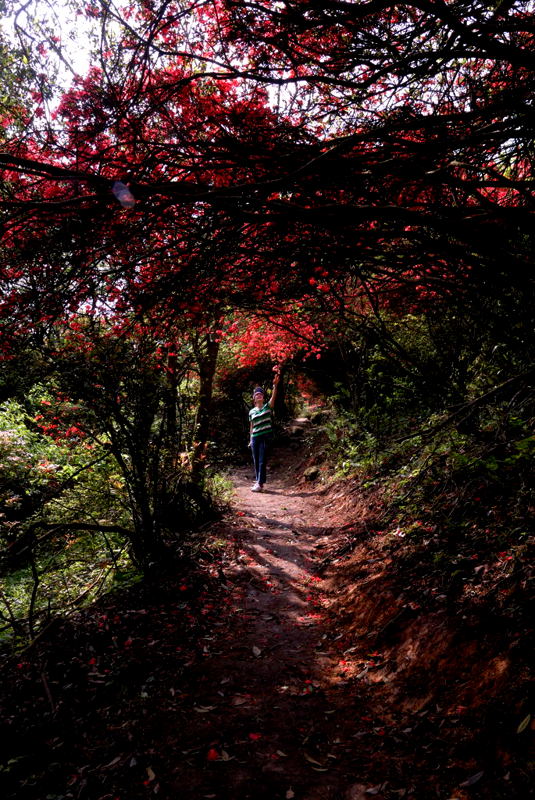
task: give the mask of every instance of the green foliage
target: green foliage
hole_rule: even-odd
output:
[[[327,433],[336,459],[343,474],[379,468],[383,464],[401,459],[406,448],[402,441],[404,435],[428,417],[443,402],[442,393],[430,376],[439,371],[437,351],[430,335],[425,318],[408,315],[402,318],[384,318],[384,339],[371,342],[363,335],[347,343],[340,369],[347,373],[342,380],[335,381],[331,391],[331,401],[337,413],[327,427]]]
[[[214,502],[223,505],[229,504],[234,494],[234,486],[232,480],[226,475],[220,472],[216,472],[208,476],[206,483],[206,488]]]
[[[62,533],[56,536],[42,537],[41,543],[32,551],[32,564],[9,572],[0,580],[0,617],[4,623],[0,629],[0,640],[11,640],[14,636],[23,643],[34,638],[55,616],[67,614],[90,603],[103,592],[111,590],[117,585],[135,581],[139,575],[128,555],[124,535],[96,533],[90,534]]]
[[[435,574],[439,592],[449,599],[477,597],[477,581],[492,588],[494,580],[508,580],[525,560],[535,529],[533,505],[535,438],[535,398],[530,367],[522,357],[517,332],[498,328],[493,310],[489,310],[489,325],[476,325],[468,312],[462,315],[453,307],[420,315],[410,314],[398,317],[382,313],[380,337],[376,328],[346,333],[342,357],[331,370],[333,414],[326,426],[331,458],[339,474],[358,478],[362,487],[379,493],[385,503],[379,533],[407,574]]]
[[[42,417],[43,403],[50,407],[49,393],[42,387],[36,386],[28,396],[24,407],[16,400],[7,401],[0,408],[0,501],[4,507],[0,512],[6,514],[9,509],[21,508],[21,517],[38,510],[38,502],[51,503],[56,495],[62,495],[63,501],[85,508],[90,495],[93,503],[97,497],[102,501],[93,507],[98,512],[109,505],[108,493],[104,491],[104,486],[109,486],[112,464],[107,448],[97,444],[87,442],[80,432],[67,437],[54,437],[47,435],[38,427],[37,420]],[[66,490],[70,492],[68,502],[65,495]]]
[[[46,485],[44,465],[51,462],[52,449],[49,442],[26,427],[24,411],[16,401],[3,403],[0,409],[0,499],[1,513],[5,514],[7,508],[17,508],[22,501],[23,496],[37,492]]]
[[[15,400],[6,401],[0,409],[0,555],[1,559],[0,616],[4,636],[16,635],[24,639],[33,637],[54,614],[66,612],[90,601],[100,592],[109,588],[118,580],[133,579],[135,573],[129,556],[125,535],[119,531],[128,525],[127,497],[123,480],[106,447],[90,444],[78,437],[56,438],[43,434],[34,421],[45,404],[51,403],[47,390],[37,385],[26,399],[24,408]],[[94,526],[91,532],[79,530],[80,522]]]
[[[197,448],[201,365],[208,336],[190,332],[173,345],[164,345],[144,327],[114,329],[107,320],[81,316],[50,333],[30,360],[11,360],[3,372],[2,393],[8,397],[0,413],[0,553],[3,582],[0,606],[3,624],[18,636],[33,638],[52,615],[77,607],[119,580],[132,580],[137,568],[146,573],[165,566],[170,569],[183,555],[196,528],[214,515],[215,505],[202,481],[192,480],[192,452]],[[222,478],[214,476],[207,482],[220,504],[229,492]]]
[[[0,128],[0,140],[4,139],[5,133],[5,122],[9,119],[12,129],[22,127],[24,115],[23,108],[25,102],[30,81],[35,76],[35,72],[30,66],[27,58],[22,51],[6,38],[0,28],[0,114],[4,123]],[[0,19],[9,12],[3,0],[0,4]]]

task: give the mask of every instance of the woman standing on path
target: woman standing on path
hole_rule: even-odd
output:
[[[273,390],[269,401],[265,403],[265,395],[262,387],[255,387],[253,394],[253,408],[249,411],[250,431],[250,444],[252,452],[256,479],[251,491],[262,492],[266,479],[267,452],[273,430],[271,412],[274,406],[280,377],[279,367],[275,367],[274,371]]]

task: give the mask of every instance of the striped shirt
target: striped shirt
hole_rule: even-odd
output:
[[[253,407],[249,412],[249,419],[252,424],[252,437],[269,434],[273,432],[272,423],[271,410],[267,401],[261,408]]]

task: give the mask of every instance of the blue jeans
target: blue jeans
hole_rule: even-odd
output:
[[[268,448],[270,441],[270,435],[259,435],[255,437],[252,437],[252,452],[255,470],[256,481],[261,485],[265,484],[266,480],[266,468]]]

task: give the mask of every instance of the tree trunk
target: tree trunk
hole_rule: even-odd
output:
[[[193,448],[191,472],[192,481],[198,485],[203,483],[207,443],[210,430],[210,418],[212,402],[213,386],[219,348],[219,343],[208,333],[204,341],[204,347],[199,349],[198,355],[199,377],[200,382],[198,407]]]
[[[177,388],[178,384],[177,367],[177,358],[175,354],[168,354],[167,373],[167,384],[165,398],[165,407],[166,441],[174,450],[177,445],[178,424],[177,423]]]

